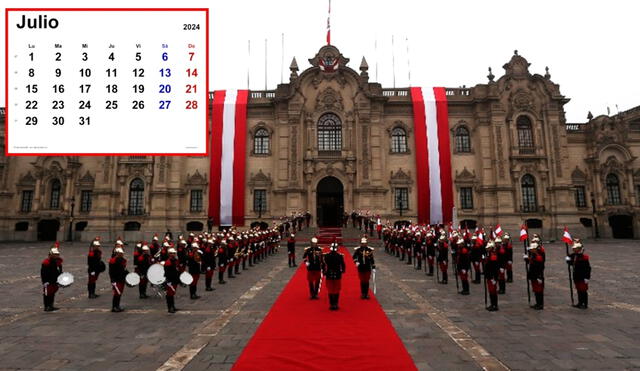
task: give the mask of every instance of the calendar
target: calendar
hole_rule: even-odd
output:
[[[208,89],[208,9],[6,9],[6,155],[207,155]]]

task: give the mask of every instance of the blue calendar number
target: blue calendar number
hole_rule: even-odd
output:
[[[159,71],[161,76],[164,77],[170,77],[171,75],[171,70],[168,68],[164,68],[166,69],[160,69]]]
[[[171,85],[167,84],[160,84],[159,87],[159,93],[170,93],[171,91]]]
[[[159,109],[169,109],[169,108],[171,101],[169,100],[162,100],[160,101],[159,102]]]
[[[167,61],[168,59],[168,53],[166,52],[165,51],[162,55],[162,59],[163,61]]]

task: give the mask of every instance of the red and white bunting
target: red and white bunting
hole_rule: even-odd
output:
[[[447,101],[445,89],[441,87],[423,89],[419,87],[410,88],[413,106],[416,153],[417,199],[418,224],[427,223],[435,224],[452,222],[453,217],[453,195],[451,169],[451,159]]]
[[[569,232],[567,227],[565,226],[562,238],[562,241],[568,244],[573,244],[573,240]]]
[[[208,215],[212,218],[214,225],[228,226],[233,225],[244,225],[244,213],[246,150],[246,121],[248,94],[248,90],[222,90],[214,92],[212,115],[209,199]]]

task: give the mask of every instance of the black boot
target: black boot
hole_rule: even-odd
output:
[[[463,289],[461,293],[463,295],[468,295],[470,294],[469,289],[469,282],[467,280],[463,280],[465,281],[462,281],[462,285]]]
[[[585,292],[582,292],[583,298],[582,305],[583,303],[582,309],[587,309],[588,307],[588,291],[584,291]]]
[[[578,298],[578,302],[577,303],[572,305],[573,307],[578,308],[582,308],[583,302],[583,297],[581,292],[579,290],[577,293]]]
[[[369,299],[369,282],[365,282],[364,285],[364,299]]]
[[[190,299],[195,300],[200,298],[201,297],[196,294],[197,288],[196,286],[189,286],[190,295]]]
[[[473,282],[474,284],[478,284],[481,283],[480,272],[481,271],[477,270],[475,272],[475,278]]]
[[[508,283],[512,283],[513,281],[513,272],[512,270],[508,270],[507,273],[507,281]]]
[[[173,312],[179,311],[178,310],[175,306],[175,296],[172,296],[171,299],[171,305]]]
[[[146,294],[146,286],[147,285],[139,284],[139,298],[141,299],[145,299],[149,297]]]
[[[360,282],[361,295],[361,299],[365,299],[365,284],[364,282]]]
[[[434,268],[433,265],[429,265],[428,270],[427,276],[432,276],[434,275],[433,268]]]
[[[52,311],[49,301],[49,297],[45,295],[43,295],[44,310],[45,312],[49,312]]]
[[[237,264],[235,266],[235,275],[239,275],[242,273],[239,270],[240,266],[241,265]]]
[[[172,301],[173,297],[169,296],[166,296],[166,301],[167,305],[168,313],[175,313],[175,310],[173,308]]]
[[[316,294],[315,285],[314,286],[313,282],[308,282],[309,289],[310,295],[310,299],[314,299],[316,298]]]
[[[334,304],[335,299],[334,298],[334,294],[328,294],[330,306],[329,308],[330,310],[334,310],[335,309]]]
[[[443,275],[442,284],[448,284],[448,273],[446,272],[442,272]]]
[[[227,282],[225,281],[224,280],[224,273],[223,271],[219,271],[219,284],[224,284]]]
[[[339,295],[341,294],[337,293],[339,294],[334,294],[335,299],[334,300],[334,309],[337,310],[339,309],[338,303],[339,301]]]
[[[535,293],[536,303],[533,307],[533,309],[538,310],[543,310],[544,308],[544,297],[542,293]]]
[[[233,274],[233,267],[229,267],[228,273],[228,277],[229,279],[234,278],[236,277]]]
[[[124,311],[120,308],[119,304],[120,300],[120,296],[116,296],[114,295],[112,299],[112,312],[120,312]]]
[[[491,303],[491,307],[490,311],[498,311],[498,295],[494,294],[490,296]]]
[[[92,285],[93,284],[89,283],[87,284],[88,296],[89,299],[93,299],[92,289]]]
[[[49,307],[51,311],[55,311],[59,309],[59,308],[54,306],[55,296],[55,294],[49,296]]]
[[[212,284],[212,278],[210,277],[205,277],[205,283],[206,291],[212,291],[215,289],[211,286]]]
[[[504,280],[500,280],[499,283],[499,294],[505,294],[506,292],[506,282]]]

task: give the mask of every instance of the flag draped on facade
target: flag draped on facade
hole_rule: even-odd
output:
[[[445,88],[439,87],[423,89],[419,87],[411,88],[411,97],[413,105],[416,159],[417,197],[418,223],[448,223],[452,221],[453,211],[453,196],[451,166],[451,159],[447,101]]]
[[[248,94],[248,90],[222,90],[214,92],[212,115],[209,196],[208,214],[214,225],[228,226],[233,225],[244,225],[246,145],[246,121]]]

